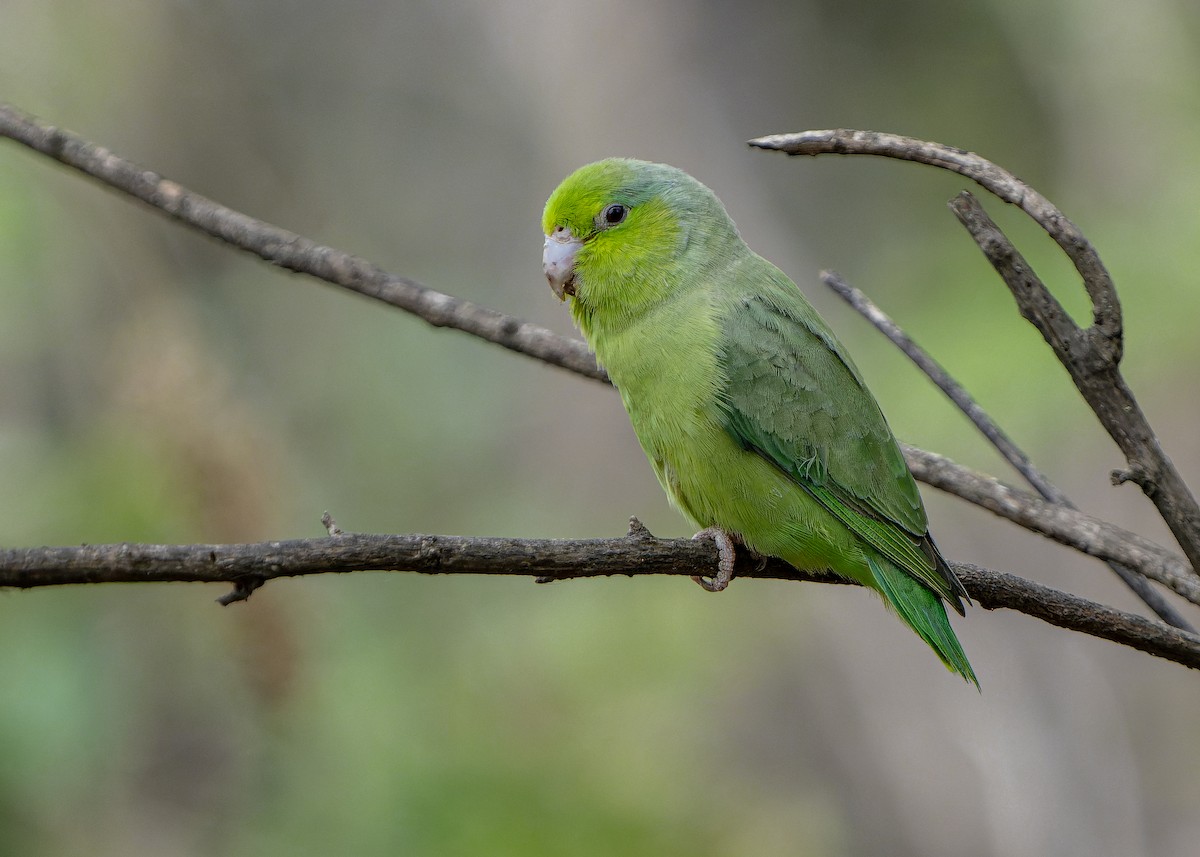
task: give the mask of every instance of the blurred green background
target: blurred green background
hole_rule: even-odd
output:
[[[680,579],[593,580],[538,587],[526,580],[362,574],[273,582],[244,604],[216,607],[222,586],[136,585],[4,593],[0,611],[0,854],[117,855],[1192,855],[1200,832],[1200,680],[1185,669],[1013,614],[973,611],[956,626],[984,685],[981,696],[954,678],[866,593],[839,587],[744,581],[717,598]],[[1095,242],[1116,277],[1127,312],[1127,375],[1184,474],[1200,469],[1197,318],[1200,313],[1200,6],[1180,0],[1122,5],[1013,0],[719,4],[714,2],[198,2],[3,0],[0,13],[0,97],[227,204],[446,291],[572,334],[539,271],[543,199],[577,165],[612,154],[672,162],[719,193],[751,245],[792,274],[850,346],[901,438],[1012,479],[964,421],[871,327],[821,289],[815,272],[831,266],[869,293],[942,361],[1086,509],[1160,539],[1165,531],[1136,489],[1107,484],[1119,456],[944,205],[965,182],[923,167],[865,159],[791,159],[747,149],[743,140],[763,133],[845,126],[897,131],[972,149],[1012,169],[1062,206]],[[663,536],[689,533],[658,490],[613,391],[232,252],[7,142],[0,156],[0,538],[11,546],[123,541],[217,542],[321,535],[324,509],[349,530],[566,537],[619,535],[631,513]],[[926,489],[934,531],[945,553],[1135,609],[1105,568]],[[985,202],[1073,311],[1087,313],[1075,276],[1043,235],[994,201]]]

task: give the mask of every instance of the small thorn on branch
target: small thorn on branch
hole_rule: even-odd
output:
[[[1127,469],[1116,469],[1110,472],[1111,483],[1115,486],[1120,486],[1126,483],[1131,482],[1141,487],[1143,491],[1149,492],[1153,489],[1154,481],[1144,469],[1137,467],[1131,467]]]
[[[247,575],[234,580],[234,589],[217,599],[217,603],[223,606],[227,606],[234,603],[247,600],[254,591],[263,586],[266,581],[264,577]]]
[[[345,534],[338,525],[330,513],[327,511],[322,514],[321,521],[327,530],[329,537],[337,537]]]
[[[654,536],[637,516],[631,516],[629,520],[627,533],[625,537],[630,540],[641,541],[653,540]]]
[[[657,542],[656,538],[636,516],[630,516],[627,532],[623,538],[635,544],[646,544]],[[570,578],[551,575],[543,575],[534,578],[534,582],[538,584],[545,584],[557,582]]]

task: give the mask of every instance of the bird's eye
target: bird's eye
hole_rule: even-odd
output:
[[[622,204],[611,204],[605,208],[600,217],[600,226],[603,228],[614,226],[624,221],[629,212],[629,208]]]

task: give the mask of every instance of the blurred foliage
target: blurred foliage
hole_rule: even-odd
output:
[[[590,581],[535,588],[527,581],[373,575],[274,582],[245,604],[216,608],[216,586],[130,586],[7,594],[0,626],[0,853],[25,855],[540,854],[848,855],[1191,854],[1200,831],[1196,683],[1184,670],[1019,617],[974,611],[957,626],[985,686],[979,697],[942,672],[927,650],[860,591],[748,581],[716,599],[678,581]],[[4,98],[220,201],[446,290],[568,333],[569,321],[540,278],[538,221],[544,197],[572,167],[613,153],[673,162],[715,188],[754,247],[793,275],[845,338],[901,437],[1011,478],[960,417],[868,327],[818,289],[816,270],[835,267],[908,327],[1088,510],[1161,538],[1163,529],[1133,489],[1107,486],[1118,456],[943,204],[964,183],[926,168],[868,159],[791,160],[744,148],[747,137],[806,128],[867,126],[969,147],[1024,176],[1079,222],[1115,273],[1127,313],[1127,374],[1185,474],[1200,466],[1194,386],[1200,115],[1200,7],[1180,2],[1087,7],[1061,0],[756,3],[338,3],[4,0],[0,45]],[[661,535],[687,532],[660,494],[611,391],[240,256],[22,150],[0,145],[0,513],[5,544],[250,540],[318,535],[325,508],[348,530],[574,536],[617,534],[633,512]],[[935,533],[948,553],[1132,608],[1103,569],[957,503],[930,496]],[[1016,212],[984,200],[1074,314],[1086,319],[1087,303],[1067,262]]]

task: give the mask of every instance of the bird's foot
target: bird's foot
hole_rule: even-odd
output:
[[[695,534],[693,540],[710,540],[716,545],[719,555],[717,574],[711,577],[693,576],[692,580],[709,592],[719,592],[724,590],[733,578],[736,555],[736,545],[731,536],[722,529],[715,527],[709,527]]]

